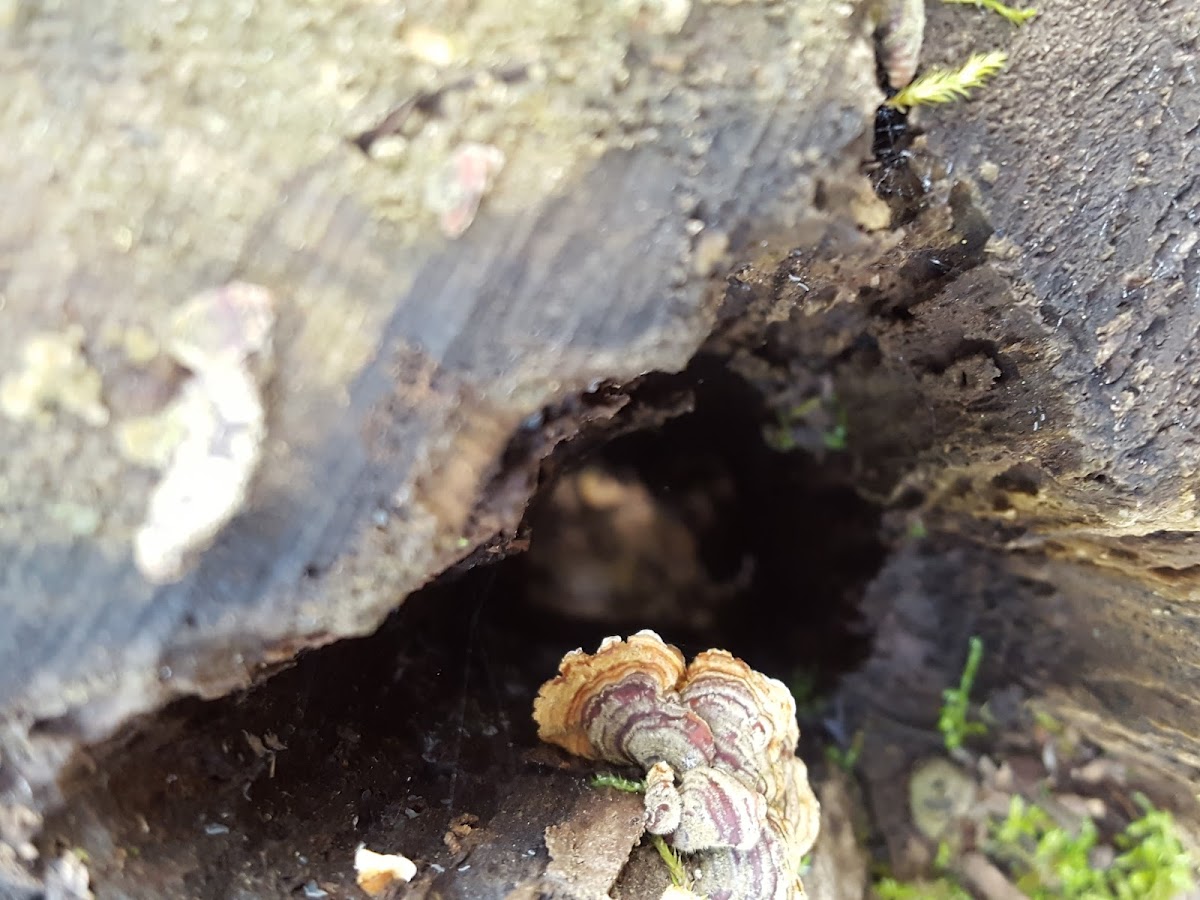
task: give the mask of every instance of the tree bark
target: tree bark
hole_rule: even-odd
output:
[[[47,332],[76,356],[42,410],[0,418],[4,629],[0,639],[0,733],[4,802],[41,809],[55,798],[54,778],[76,750],[175,697],[230,692],[306,648],[370,631],[410,592],[481,545],[513,533],[533,484],[536,458],[558,439],[555,409],[574,397],[604,416],[596,386],[683,367],[713,320],[708,278],[726,264],[723,248],[751,228],[787,227],[811,204],[818,180],[853,174],[873,97],[870,47],[861,17],[814,1],[785,9],[757,4],[696,6],[686,28],[656,13],[564,3],[526,19],[501,2],[432,7],[416,22],[387,5],[268,3],[248,12],[198,0],[189,4],[91,3],[57,9],[20,2],[4,24],[3,196],[0,353],[7,377],[27,375],[30,340]],[[164,408],[181,376],[168,355],[131,351],[139,336],[161,344],[171,316],[191,295],[235,279],[265,286],[275,297],[274,370],[264,390],[267,435],[250,498],[180,581],[155,586],[134,567],[130,549],[158,475],[122,456],[115,430],[128,419]],[[451,153],[468,140],[496,145],[508,159],[474,224],[456,241],[438,229]],[[418,97],[399,135],[378,138],[366,156],[355,138]],[[84,391],[94,372],[101,378],[100,413],[72,414],[69,391]],[[515,436],[528,453],[511,467],[503,456]]]

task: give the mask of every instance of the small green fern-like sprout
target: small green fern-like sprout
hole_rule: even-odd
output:
[[[644,793],[646,786],[644,780],[632,780],[609,773],[597,773],[590,778],[590,785],[594,788],[601,788],[606,787],[630,793]]]
[[[662,836],[651,833],[650,837],[654,846],[667,867],[671,883],[678,887],[691,889],[691,881],[687,873],[684,863],[676,851],[668,845]]]
[[[1007,54],[1002,51],[993,51],[988,53],[972,55],[962,67],[956,70],[936,70],[928,73],[915,80],[886,101],[889,106],[904,109],[909,109],[917,106],[947,103],[968,97],[971,89],[979,87],[1007,63]]]
[[[943,736],[946,748],[952,752],[961,747],[966,739],[974,735],[986,733],[986,727],[981,723],[968,720],[969,698],[982,659],[983,647],[981,639],[977,636],[972,636],[969,641],[968,657],[957,688],[950,688],[943,691],[944,702],[939,716],[938,727]]]
[[[1017,8],[1008,6],[999,0],[943,0],[943,2],[949,3],[973,5],[990,10],[1000,15],[1014,25],[1021,25],[1038,15],[1038,10],[1030,8]]]
[[[864,730],[860,728],[855,733],[848,747],[844,749],[835,745],[826,746],[826,757],[832,763],[848,773],[852,773],[857,766],[863,750],[865,735]]]
[[[971,895],[949,878],[940,877],[933,881],[907,883],[898,881],[889,877],[878,881],[873,885],[874,896],[881,900],[971,900]]]
[[[602,772],[592,776],[588,783],[594,787],[611,787],[626,793],[646,793],[646,781],[637,781],[607,772]]]

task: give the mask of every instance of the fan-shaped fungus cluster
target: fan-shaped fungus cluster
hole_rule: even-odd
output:
[[[562,659],[558,676],[542,686],[533,710],[541,738],[581,757],[640,767],[647,772],[645,799],[647,831],[664,836],[675,849],[688,855],[688,867],[695,870],[697,891],[715,900],[791,900],[805,895],[798,874],[801,859],[817,837],[819,808],[795,749],[799,737],[794,700],[785,685],[752,669],[722,649],[702,652],[687,667],[680,651],[650,631],[642,631],[625,640],[607,637],[594,655],[575,650]]]

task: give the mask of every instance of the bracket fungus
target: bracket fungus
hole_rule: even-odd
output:
[[[805,895],[798,874],[801,860],[816,840],[820,808],[807,780],[806,766],[794,753],[799,737],[794,699],[783,683],[765,676],[723,650],[701,652],[688,666],[679,650],[648,630],[625,639],[607,637],[594,655],[576,649],[563,657],[557,676],[543,685],[533,707],[540,738],[584,758],[638,766],[646,771],[645,810],[647,831],[664,836],[677,851],[687,853],[698,891],[714,900],[791,900]]]

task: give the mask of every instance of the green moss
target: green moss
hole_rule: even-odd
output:
[[[828,745],[825,750],[827,759],[834,765],[849,773],[853,771],[859,762],[863,749],[865,734],[860,728],[854,735],[848,747],[842,748],[835,745]]]
[[[673,848],[669,846],[661,835],[651,834],[649,838],[667,867],[671,883],[678,887],[690,888],[691,884],[681,857]]]
[[[1114,839],[1121,852],[1107,869],[1094,868],[1090,860],[1097,841],[1097,826],[1088,818],[1074,833],[1058,825],[1043,809],[1014,796],[1007,817],[994,827],[988,854],[1007,865],[1018,887],[1034,900],[1171,900],[1195,888],[1195,862],[1180,843],[1171,814],[1155,808],[1140,794],[1136,798],[1144,813]]]
[[[1005,819],[994,821],[985,851],[991,859],[1006,869],[1016,888],[1033,900],[1172,900],[1195,889],[1196,862],[1181,844],[1171,813],[1154,808],[1144,796],[1135,797],[1144,814],[1129,824],[1113,843],[1122,851],[1106,869],[1092,865],[1099,834],[1093,821],[1086,818],[1074,832],[1062,827],[1041,807],[1014,796]],[[959,900],[970,896],[946,874],[933,881],[901,882],[885,877],[874,884],[875,895],[882,900]],[[935,869],[943,871],[952,865],[950,847],[940,846]]]
[[[919,518],[915,518],[909,523],[906,534],[910,540],[922,540],[928,536],[928,529],[924,522]]]
[[[880,900],[971,900],[971,896],[953,881],[948,878],[939,878],[933,881],[900,882],[890,878],[883,878],[874,885],[874,895]]]
[[[800,447],[810,450],[824,449],[831,451],[841,451],[847,449],[849,433],[847,411],[836,396],[825,397],[815,396],[777,413],[777,423],[764,427],[763,436],[767,445],[778,452],[789,452]]]
[[[796,667],[788,680],[788,686],[796,703],[797,715],[800,720],[816,718],[827,705],[828,698],[819,692],[815,669],[808,667]]]
[[[1169,812],[1156,810],[1146,798],[1139,794],[1135,798],[1143,810],[1143,816],[1131,823],[1116,840],[1117,846],[1124,851],[1117,857],[1109,871],[1115,894],[1121,900],[1164,900],[1195,889],[1196,862],[1185,849],[1177,834],[1173,818]]]
[[[634,780],[608,773],[600,773],[592,776],[589,784],[594,788],[600,788],[607,787],[631,793],[645,793],[645,782],[641,780]]]
[[[1009,6],[997,0],[943,0],[945,3],[968,4],[987,9],[1003,17],[1014,25],[1021,25],[1038,15],[1038,10],[1030,8],[1017,8]]]
[[[1003,51],[992,51],[984,54],[973,54],[960,68],[951,70],[937,69],[926,73],[903,88],[885,102],[890,106],[906,110],[919,106],[949,103],[966,99],[972,90],[981,86],[1004,67],[1008,57]]]

